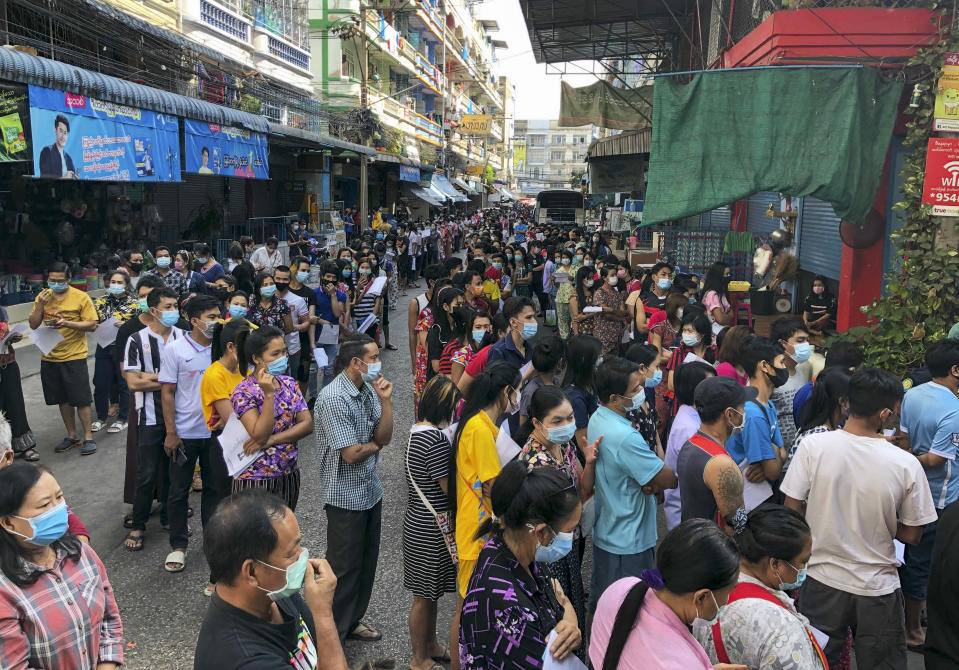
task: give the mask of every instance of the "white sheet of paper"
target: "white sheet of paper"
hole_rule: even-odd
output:
[[[441,430],[442,433],[447,436],[451,444],[453,442],[456,431],[458,427],[458,422],[452,424],[446,428]]]
[[[894,539],[894,543],[896,558],[900,565],[903,565],[905,561],[905,544],[899,541]]]
[[[554,629],[550,634],[547,641],[546,648],[543,659],[543,670],[586,670],[586,666],[583,663],[575,654],[571,653],[561,661],[555,659],[552,655],[549,650],[553,642],[557,636],[557,632]]]
[[[554,283],[566,283],[570,281],[570,277],[569,273],[565,272],[555,272],[553,276]]]
[[[368,292],[368,294],[375,296],[381,295],[386,285],[387,279],[386,277],[378,277],[373,280],[371,286]]]
[[[356,330],[360,333],[363,333],[374,324],[377,320],[376,315],[371,313],[359,325]]]
[[[602,307],[598,306],[587,306],[582,309],[582,313],[587,314],[594,313],[598,313],[602,312]]]
[[[504,466],[515,458],[516,455],[520,453],[521,448],[512,438],[508,430],[501,427],[495,442],[501,466]],[[507,426],[507,422],[503,422],[503,427]]]
[[[251,437],[235,414],[230,415],[218,440],[222,448],[224,460],[230,476],[234,477],[241,473],[263,453],[259,451],[247,456],[243,450],[243,446]]]
[[[757,483],[750,482],[745,476],[745,471],[749,466],[748,460],[744,459],[738,466],[743,473],[744,481],[744,489],[743,493],[746,510],[748,512],[758,506],[772,496],[773,492],[772,488],[768,481]]]
[[[810,631],[821,649],[825,649],[826,646],[829,640],[829,636],[815,627],[810,625],[809,627]]]
[[[317,339],[317,344],[322,345],[335,345],[338,343],[339,331],[339,325],[323,325],[319,336]]]
[[[12,327],[8,333],[0,342],[0,352],[4,351],[8,341],[13,335],[26,333],[29,329],[29,325],[25,323],[21,323]]]
[[[101,347],[105,348],[115,343],[119,329],[115,325],[115,321],[109,318],[106,322],[100,323],[97,329],[93,334],[94,341]]]
[[[29,332],[28,336],[34,343],[41,352],[45,355],[49,354],[63,339],[58,329],[46,326],[42,326]]]
[[[527,373],[532,369],[532,360],[520,368],[521,377],[525,380]]]
[[[328,365],[328,358],[324,349],[319,347],[313,349],[313,353],[318,369],[322,369]]]

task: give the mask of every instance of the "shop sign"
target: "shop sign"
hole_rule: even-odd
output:
[[[932,214],[938,216],[959,216],[959,139],[947,138],[930,138],[928,143],[922,204],[932,206]]]
[[[28,90],[27,86],[9,83],[0,83],[0,162],[19,161],[27,161],[32,160],[28,145],[29,125],[29,109]]]
[[[466,171],[466,175],[472,175],[477,176],[482,175],[484,171],[482,165],[468,165]]]
[[[29,91],[32,149],[35,175],[39,177],[127,182],[142,181],[177,182],[181,180],[180,167],[178,121],[176,117],[100,100],[83,95],[30,85]]]
[[[949,53],[946,57],[942,75],[937,84],[934,114],[934,131],[959,132],[959,54]]]
[[[467,135],[486,136],[490,135],[492,123],[492,116],[485,114],[463,114],[457,132],[463,135]]]
[[[420,180],[420,172],[419,168],[411,166],[401,165],[399,167],[399,180],[404,181],[418,183]]]
[[[185,171],[189,173],[258,179],[269,179],[267,139],[265,135],[240,128],[199,121],[184,119]]]

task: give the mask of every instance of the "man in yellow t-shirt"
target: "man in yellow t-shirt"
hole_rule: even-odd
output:
[[[70,273],[66,263],[54,262],[48,272],[48,287],[38,295],[28,321],[31,329],[36,330],[42,327],[49,330],[56,329],[62,339],[41,358],[41,381],[46,405],[59,405],[62,419],[68,435],[55,449],[58,454],[81,445],[74,414],[79,416],[83,432],[81,455],[90,455],[96,452],[96,444],[92,438],[92,399],[87,361],[88,350],[86,333],[94,331],[98,324],[98,315],[90,297],[84,292],[69,286]]]

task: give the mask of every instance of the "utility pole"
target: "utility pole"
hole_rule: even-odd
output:
[[[361,75],[360,106],[364,111],[368,110],[368,87],[369,75],[368,42],[366,34],[368,6],[361,2],[360,7],[360,20],[359,31]],[[358,232],[362,232],[365,227],[369,225],[368,178],[368,158],[364,154],[360,159],[359,213]]]

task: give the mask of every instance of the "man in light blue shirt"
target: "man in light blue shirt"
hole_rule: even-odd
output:
[[[655,493],[677,486],[676,474],[663,461],[665,455],[652,449],[627,418],[627,412],[639,407],[645,399],[644,387],[646,376],[651,370],[622,358],[610,358],[599,367],[596,376],[597,392],[601,405],[589,420],[586,439],[591,443],[601,438],[595,476],[595,505],[596,519],[593,531],[594,550],[590,600],[591,612],[606,588],[615,581],[628,576],[639,577],[642,570],[654,568],[654,549],[657,539]]]
[[[901,432],[905,435],[900,446],[911,450],[923,467],[938,512],[959,499],[959,482],[956,477],[955,464],[959,435],[959,340],[945,339],[931,345],[926,352],[925,361],[933,380],[910,389],[903,400],[900,416]],[[924,635],[920,621],[925,603],[937,522],[924,525],[919,545],[905,547],[905,561],[899,571],[905,602],[907,644],[914,646],[924,644]]]

